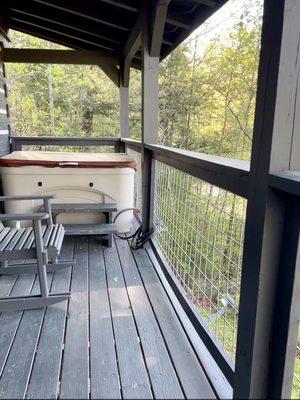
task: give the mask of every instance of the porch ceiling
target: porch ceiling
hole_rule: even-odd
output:
[[[6,0],[2,3],[4,17],[7,22],[7,27],[45,39],[74,49],[103,50],[113,55],[121,56],[128,38],[137,21],[143,1],[135,0],[36,0]],[[228,0],[171,0],[169,4],[160,55],[160,59],[164,58],[186,38],[193,30],[199,26]],[[139,62],[141,53],[137,50],[133,62]],[[169,2],[159,0],[157,4]]]

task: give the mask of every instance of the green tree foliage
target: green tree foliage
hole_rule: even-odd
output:
[[[92,66],[29,64],[9,64],[8,69],[10,92],[9,102],[10,104],[12,124],[14,132],[25,135],[72,136],[118,136],[119,131],[118,112],[118,90],[98,67]],[[37,38],[11,31],[12,42],[15,47],[30,48],[61,48],[61,46],[54,45]]]

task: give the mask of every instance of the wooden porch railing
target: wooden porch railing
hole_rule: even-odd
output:
[[[87,147],[110,146],[114,147],[115,152],[121,152],[124,148],[119,138],[107,137],[63,137],[41,136],[34,136],[30,137],[22,136],[12,136],[11,139],[12,150],[15,151],[22,150],[23,146],[45,146],[49,145],[56,146],[70,146]]]

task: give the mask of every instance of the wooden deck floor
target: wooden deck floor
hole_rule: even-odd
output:
[[[66,237],[61,259],[70,259],[74,255],[77,262],[75,267],[48,275],[52,292],[66,291],[70,288],[72,292],[71,300],[42,310],[4,313],[0,314],[0,398],[125,398],[130,399],[153,398],[161,399],[200,398],[215,398],[207,378],[147,254],[143,249],[132,253],[127,241],[117,240],[112,248],[102,247],[98,237]],[[36,277],[30,274],[17,277],[0,276],[0,296],[16,295],[38,291]]]

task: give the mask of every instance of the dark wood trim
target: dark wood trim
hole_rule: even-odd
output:
[[[153,158],[158,161],[162,162],[181,171],[189,174],[193,176],[204,180],[210,183],[243,197],[247,197],[248,193],[249,167],[249,163],[245,161],[226,158],[199,153],[186,150],[175,149],[163,146],[145,144],[145,147],[153,151]]]
[[[142,145],[140,141],[128,138],[121,138],[121,141],[125,144],[125,148],[128,148],[140,153],[141,153],[141,147]]]
[[[269,177],[269,186],[275,189],[300,197],[300,172],[298,171],[287,171],[282,173],[274,174],[270,174]]]
[[[89,65],[93,64],[98,65],[115,65],[119,63],[119,58],[113,55],[110,55],[100,50],[63,50],[41,49],[21,49],[7,48],[0,51],[0,56],[3,62],[10,63],[40,63],[63,64],[84,64]]]
[[[283,235],[278,278],[273,330],[271,345],[270,376],[268,395],[269,399],[280,398],[291,398],[295,359],[297,350],[299,318],[300,298],[299,294],[300,290],[300,251],[299,244],[300,222],[300,202],[299,197],[282,194],[285,207],[285,220],[283,228]]]
[[[111,138],[107,137],[95,138],[63,137],[34,137],[14,136],[11,137],[13,151],[14,150],[20,150],[24,145],[28,146],[32,145],[43,146],[47,145],[62,146],[77,146],[81,147],[90,146],[112,146],[116,147],[119,146],[120,140],[119,138]]]

